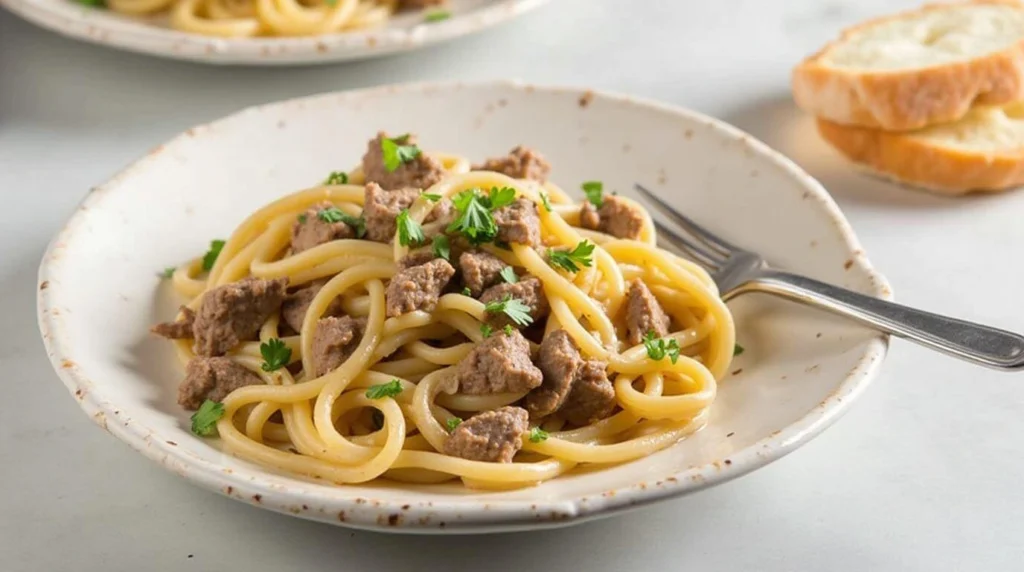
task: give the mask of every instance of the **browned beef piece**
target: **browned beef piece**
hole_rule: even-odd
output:
[[[281,306],[281,315],[284,322],[296,332],[300,332],[306,314],[312,300],[328,280],[324,279],[313,281],[307,286],[287,295]],[[334,299],[328,306],[323,316],[337,316],[343,312],[340,296]]]
[[[522,408],[507,406],[496,410],[480,413],[458,425],[444,443],[444,454],[471,460],[479,461],[509,463],[522,445],[521,437],[528,429],[528,414]]]
[[[648,332],[653,332],[655,337],[659,338],[666,335],[670,324],[670,320],[657,300],[645,284],[640,279],[635,279],[631,282],[627,292],[626,309],[627,337],[628,342],[634,345],[641,343]]]
[[[188,362],[186,369],[186,376],[178,387],[178,403],[186,409],[195,410],[207,399],[218,402],[222,401],[228,394],[240,387],[264,383],[260,377],[227,357],[195,357]]]
[[[585,360],[577,371],[575,380],[567,399],[559,410],[568,422],[578,426],[588,425],[607,417],[614,411],[616,404],[616,397],[614,388],[607,375],[605,363],[597,360]]]
[[[195,317],[195,312],[186,306],[182,306],[180,309],[182,316],[175,321],[156,324],[151,329],[152,332],[163,337],[171,339],[185,339],[193,337],[193,325]]]
[[[263,323],[280,308],[286,294],[287,278],[268,280],[250,277],[237,282],[226,284],[205,293],[193,325],[194,351],[198,356],[222,356],[242,341],[254,339]]]
[[[442,230],[454,220],[457,213],[452,202],[449,199],[445,198],[436,203],[436,205],[424,220],[424,224],[436,222],[441,226]]]
[[[400,271],[390,280],[386,290],[386,311],[388,317],[396,317],[413,311],[420,310],[429,312],[434,310],[443,289],[455,274],[455,270],[448,261],[439,258],[420,265],[411,267]]]
[[[366,183],[363,216],[366,223],[366,238],[370,240],[385,243],[390,242],[396,232],[396,218],[403,209],[407,209],[416,199],[420,193],[417,189],[407,188],[391,191],[385,190],[375,182]]]
[[[465,285],[470,291],[472,297],[478,297],[488,288],[502,281],[500,273],[507,265],[500,259],[483,251],[468,251],[462,253],[458,259],[459,268]]]
[[[382,140],[388,136],[381,131],[377,136],[368,143],[367,150],[362,161],[362,166],[366,183],[373,182],[378,184],[384,189],[391,190],[411,188],[425,189],[440,181],[445,173],[443,165],[440,161],[421,152],[409,162],[401,163],[394,171],[388,172],[383,159]],[[400,145],[417,145],[417,139],[415,135],[408,135],[402,140],[395,140]]]
[[[410,252],[398,262],[399,269],[407,269],[412,267],[419,266],[437,258],[430,247]]]
[[[528,179],[542,183],[546,181],[551,169],[550,165],[541,154],[527,147],[517,146],[511,150],[509,154],[505,156],[487,159],[482,165],[474,165],[472,169],[498,172],[517,179]]]
[[[597,209],[589,201],[585,202],[581,208],[580,215],[580,225],[584,228],[600,231],[615,237],[633,240],[639,239],[644,223],[644,217],[639,208],[614,195],[605,195],[601,208]]]
[[[542,382],[542,372],[531,362],[529,343],[516,329],[510,334],[496,332],[481,342],[459,363],[457,371],[460,392],[470,394],[516,393],[529,391],[539,386]]]
[[[546,317],[550,311],[550,306],[547,300],[541,283],[539,279],[530,275],[524,275],[516,284],[503,283],[493,286],[485,291],[479,300],[485,304],[502,300],[507,296],[517,299],[530,308],[529,312],[535,323]],[[496,328],[502,328],[507,324],[511,324],[515,327],[519,327],[503,313],[493,313],[488,315],[488,323]]]
[[[494,211],[493,215],[498,228],[497,239],[508,243],[518,243],[530,246],[537,246],[541,245],[540,228],[540,221],[536,204],[526,198],[520,197],[511,204],[500,208]]]
[[[292,227],[291,234],[291,248],[293,253],[298,253],[333,240],[355,238],[355,230],[344,222],[329,223],[319,217],[320,212],[333,206],[330,202],[324,202],[300,215]]]
[[[318,320],[312,346],[314,370],[314,375],[318,377],[334,370],[347,360],[359,345],[366,327],[367,322],[366,318],[354,318],[350,316],[336,317],[331,316]]]
[[[563,328],[552,332],[541,343],[538,358],[538,365],[543,374],[543,384],[526,395],[525,407],[532,417],[541,418],[551,414],[560,409],[569,395],[578,371],[583,361],[576,343]]]

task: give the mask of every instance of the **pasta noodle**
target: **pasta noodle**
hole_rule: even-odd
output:
[[[175,269],[172,284],[193,312],[202,306],[205,293],[248,277],[288,280],[289,289],[326,280],[311,298],[299,331],[285,333],[276,312],[261,325],[258,341],[242,341],[226,357],[259,377],[262,383],[240,386],[226,395],[216,429],[228,452],[256,463],[340,484],[385,479],[426,484],[460,478],[469,487],[499,489],[531,485],[557,477],[584,463],[599,466],[636,460],[665,448],[699,429],[707,420],[718,382],[729,366],[735,343],[733,320],[709,275],[697,265],[658,248],[653,223],[636,203],[642,225],[634,241],[581,227],[580,205],[552,183],[512,178],[496,171],[472,170],[464,157],[431,154],[444,165],[444,174],[407,208],[408,219],[424,228],[437,200],[450,200],[471,189],[509,189],[537,206],[542,246],[487,244],[479,246],[522,275],[539,279],[551,313],[528,330],[532,356],[537,356],[539,339],[563,329],[585,360],[600,360],[614,394],[614,410],[590,423],[574,427],[561,412],[530,420],[531,430],[515,436],[515,457],[509,463],[477,460],[445,453],[446,443],[455,433],[450,421],[524,402],[526,391],[477,394],[460,391],[459,369],[490,336],[512,335],[487,326],[490,307],[465,291],[443,293],[430,311],[416,310],[389,317],[389,286],[411,250],[398,237],[390,244],[355,238],[331,240],[294,254],[288,249],[294,221],[328,202],[351,217],[360,216],[365,200],[363,167],[346,173],[347,183],[318,185],[278,199],[249,216],[224,243],[207,273],[200,257]],[[341,365],[317,376],[315,338],[323,316],[329,315],[337,300],[343,313],[365,319],[365,327]],[[670,355],[658,355],[653,336],[630,345],[624,313],[629,311],[634,280],[643,281],[671,319],[672,328],[659,339]],[[586,241],[594,247],[589,263],[572,272],[553,263],[551,249],[567,251]],[[276,339],[289,350],[288,367],[266,368],[265,346]],[[216,14],[252,18],[239,1],[220,0]],[[197,357],[190,339],[178,339],[175,346],[183,365]],[[368,17],[367,2],[337,2],[332,13],[348,10]],[[254,11],[285,10],[283,1],[259,0]],[[310,27],[320,20],[309,15],[312,8],[288,4]],[[383,397],[372,394],[389,383],[394,391]]]

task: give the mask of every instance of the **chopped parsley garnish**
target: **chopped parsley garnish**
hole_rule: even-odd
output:
[[[342,222],[353,228],[357,238],[362,238],[366,232],[365,218],[357,217],[344,212],[336,207],[332,206],[318,211],[317,216],[320,220],[330,223],[335,223]]]
[[[450,261],[450,243],[448,237],[442,234],[440,234],[433,237],[432,242],[432,252],[436,256]]]
[[[519,300],[511,297],[511,295],[505,295],[503,299],[499,301],[490,302],[485,305],[485,310],[489,313],[496,314],[503,313],[516,324],[520,326],[528,326],[534,321],[530,313],[530,307]]]
[[[734,349],[734,354],[732,355],[736,356],[740,355],[745,352],[745,348],[739,344],[735,344]]]
[[[403,389],[401,382],[397,379],[396,379],[384,384],[377,384],[369,387],[365,393],[366,397],[370,399],[381,399],[387,397],[394,397],[401,393]]]
[[[273,338],[265,342],[260,344],[260,352],[265,362],[260,367],[267,372],[271,372],[281,368],[287,365],[291,359],[292,351],[283,341],[277,338]]]
[[[676,339],[655,338],[654,331],[649,331],[644,337],[644,344],[648,355],[652,360],[659,361],[668,356],[673,365],[678,361],[680,354],[680,347]]]
[[[166,267],[159,275],[164,278],[168,279],[172,278],[175,271],[176,271],[176,267]]]
[[[225,240],[213,240],[210,244],[210,248],[204,256],[202,260],[202,267],[204,271],[210,271],[213,267],[219,255],[225,244]]]
[[[514,268],[511,266],[506,266],[499,273],[502,279],[507,283],[514,284],[519,281],[518,277],[515,272]]]
[[[543,207],[545,208],[547,212],[552,212],[552,207],[549,200],[548,194],[542,191],[539,195],[541,199]]]
[[[85,6],[98,7],[104,7],[106,4],[105,0],[75,0],[75,2]]]
[[[306,214],[304,213],[298,215],[297,219],[299,223],[304,224],[306,223],[308,218]]]
[[[225,409],[222,403],[206,399],[199,408],[191,417],[191,431],[198,436],[207,437],[217,435],[216,425],[217,421],[223,417]]]
[[[529,440],[534,443],[538,443],[547,440],[549,437],[549,433],[539,427],[533,427],[529,432]]]
[[[461,292],[462,295],[467,296],[471,296],[472,294],[472,290],[471,292],[470,288],[466,287]]]
[[[406,134],[399,137],[391,138],[383,138],[381,142],[381,147],[385,169],[389,172],[394,172],[402,164],[410,162],[420,155],[421,151],[416,145],[404,145],[407,141],[410,135]]]
[[[500,189],[495,187],[491,189],[489,193],[485,195],[478,189],[467,189],[457,194],[451,201],[458,214],[456,218],[447,228],[447,232],[460,232],[474,245],[493,241],[497,235],[498,229],[492,211],[512,203],[515,199],[515,189],[504,187]]]
[[[595,207],[601,207],[603,203],[603,183],[599,181],[590,181],[582,183],[582,189],[586,196],[588,201],[592,203]]]
[[[447,429],[449,433],[454,431],[463,421],[460,417],[452,417],[447,419],[445,424]]]
[[[420,196],[431,202],[435,202],[439,201],[443,198],[440,194],[430,193],[424,193]]]
[[[483,323],[480,328],[481,333],[484,338],[490,337],[493,333],[493,328],[489,324]]]
[[[548,249],[548,258],[551,265],[556,266],[571,272],[579,272],[580,266],[589,267],[593,265],[593,252],[596,245],[586,240],[583,240],[571,251]]]
[[[421,225],[411,218],[407,209],[403,209],[396,218],[397,233],[399,242],[402,246],[418,245],[426,240]]]
[[[446,10],[435,10],[427,13],[424,17],[424,21],[428,23],[433,23],[443,21],[448,19],[451,17],[451,13]]]
[[[514,333],[514,329],[510,324],[506,324],[503,329],[503,331],[505,335],[510,336]]]
[[[332,185],[347,184],[349,180],[348,173],[341,171],[332,171],[327,178],[324,183],[326,185]]]

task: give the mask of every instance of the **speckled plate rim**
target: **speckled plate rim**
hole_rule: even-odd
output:
[[[52,312],[55,287],[49,287],[50,280],[60,276],[63,257],[55,255],[80,232],[85,210],[95,208],[123,189],[119,182],[146,167],[153,157],[148,153],[104,184],[92,189],[62,230],[55,236],[42,260],[39,272],[38,315],[41,334],[54,369],[85,412],[101,427],[166,468],[210,490],[264,508],[309,519],[366,529],[416,533],[480,533],[544,528],[579,522],[693,492],[739,477],[784,456],[822,432],[845,412],[878,372],[887,353],[889,337],[880,333],[869,340],[864,353],[833,392],[803,418],[726,458],[688,469],[658,481],[637,484],[569,500],[506,501],[485,503],[452,497],[439,497],[433,501],[409,503],[313,494],[299,487],[288,489],[261,481],[259,471],[234,470],[229,474],[219,465],[152,438],[153,430],[129,418],[104,396],[102,383],[97,384],[78,368],[60,313]],[[222,128],[241,118],[285,106],[310,104],[318,99],[358,99],[386,93],[414,93],[477,88],[501,88],[517,91],[536,91],[602,99],[614,103],[634,105],[665,114],[701,122],[734,140],[743,140],[753,152],[764,155],[801,184],[792,188],[815,202],[826,211],[845,244],[854,265],[869,277],[875,297],[892,300],[892,291],[886,279],[873,269],[848,222],[822,185],[787,158],[738,129],[716,119],[678,107],[636,97],[572,87],[540,87],[512,81],[472,83],[414,83],[318,95],[249,108],[206,125],[193,128],[157,148],[173,153],[179,145],[210,128]]]
[[[550,0],[496,0],[491,4],[468,13],[455,15],[448,20],[405,28],[387,28],[308,37],[220,38],[179,31],[139,21],[124,21],[112,20],[96,10],[70,2],[47,3],[36,0],[0,0],[0,5],[34,24],[69,37],[95,44],[154,56],[213,64],[238,65],[262,65],[321,64],[374,57],[416,49],[478,32],[512,19],[544,4]]]

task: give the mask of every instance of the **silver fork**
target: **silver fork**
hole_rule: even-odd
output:
[[[867,326],[967,361],[1002,370],[1015,370],[1024,367],[1024,337],[1011,332],[915,309],[868,296],[802,276],[771,268],[761,255],[734,246],[680,213],[638,183],[635,189],[651,204],[685,231],[688,237],[655,220],[659,234],[668,243],[689,254],[692,259],[708,269],[725,300],[750,292],[767,293],[847,317]]]

